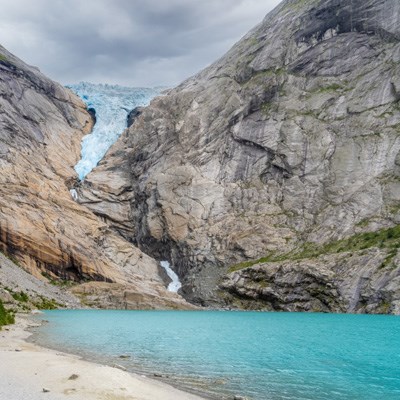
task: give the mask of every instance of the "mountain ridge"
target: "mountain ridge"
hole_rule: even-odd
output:
[[[263,299],[259,282],[268,286],[285,285],[271,278],[245,283],[254,287],[254,293],[237,285],[247,270],[224,277],[230,266],[272,255],[298,251],[309,242],[320,246],[365,232],[383,230],[398,225],[399,128],[398,97],[400,8],[394,0],[353,1],[321,0],[312,2],[296,1],[283,2],[224,56],[201,72],[152,102],[88,177],[88,185],[81,188],[82,195],[98,188],[105,175],[109,178],[117,164],[125,171],[121,180],[133,189],[130,215],[126,218],[134,233],[127,238],[149,254],[170,260],[184,281],[183,292],[188,299],[202,304],[252,306],[252,301],[268,309],[290,309],[290,301]],[[350,286],[338,276],[340,268],[331,267],[330,277],[323,285],[334,285],[341,310],[355,312],[399,312],[399,296],[396,284],[399,271],[398,253],[391,258],[390,268],[379,268],[392,250],[384,248],[369,256],[367,272],[358,263],[347,273]],[[307,269],[297,275],[298,286],[312,299],[299,304],[297,309],[335,311],[302,285],[302,279],[306,280]],[[317,274],[323,266],[313,261],[309,272]],[[103,200],[107,203],[107,193],[103,190]]]

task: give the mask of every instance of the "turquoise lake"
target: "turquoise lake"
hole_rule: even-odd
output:
[[[68,311],[46,311],[44,318],[50,322],[39,329],[36,335],[36,341],[47,346],[85,355],[90,359],[122,365],[132,371],[150,375],[154,373],[168,375],[167,381],[180,387],[194,389],[217,399],[230,399],[236,393],[254,400],[344,399],[353,400],[381,399],[385,400],[400,399],[400,318],[393,316],[318,314],[209,311],[190,312],[180,311],[118,311],[72,310]],[[130,359],[120,359],[119,355],[129,355]]]

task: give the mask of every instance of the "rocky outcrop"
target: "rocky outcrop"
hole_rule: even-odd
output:
[[[169,260],[176,266],[184,283],[183,292],[187,298],[200,303],[221,304],[218,281],[231,265],[271,254],[293,251],[307,242],[323,244],[364,231],[371,231],[400,224],[400,116],[398,100],[400,68],[400,7],[396,0],[315,0],[311,1],[287,0],[282,3],[217,62],[153,102],[142,113],[87,179],[87,185],[80,189],[80,194],[87,199],[94,193],[102,199],[102,209],[94,202],[86,205],[109,220],[122,219],[126,228],[124,236],[148,254]],[[336,267],[328,267],[319,259],[313,261],[312,276],[304,280],[305,287],[329,283]],[[292,300],[296,306],[287,306],[291,297],[284,291],[279,294],[282,309],[309,309],[323,307],[312,302]],[[332,300],[324,307],[333,311],[350,310],[347,297],[342,301],[332,294]],[[303,263],[296,279],[301,289],[307,268]],[[119,197],[126,206],[121,214],[111,206]],[[371,261],[371,270],[378,278],[387,274]],[[242,285],[251,286],[253,277],[247,274]],[[275,282],[277,271],[264,279]],[[222,286],[231,292],[235,290],[230,283]]]
[[[81,299],[82,303],[87,306],[104,309],[124,309],[151,310],[155,309],[186,310],[195,310],[198,308],[188,303],[182,298],[177,297],[175,293],[170,292],[166,292],[164,288],[154,286],[153,288],[141,291],[133,290],[131,285],[116,283],[91,282],[72,287],[71,292]]]
[[[81,139],[83,135],[90,132],[93,122],[82,101],[69,90],[48,79],[36,69],[27,65],[0,46],[0,250],[15,258],[27,270],[39,278],[49,277],[80,282],[90,280],[118,283],[145,297],[147,293],[154,299],[153,292],[168,294],[163,281],[159,274],[157,262],[142,252],[113,231],[97,216],[83,205],[75,203],[69,191],[78,179],[73,167],[80,158]],[[183,302],[179,295],[174,295],[177,307]]]
[[[294,260],[271,263],[261,263],[256,266],[233,272],[225,277],[219,287],[224,291],[220,294],[227,304],[249,309],[265,309],[271,311],[302,311],[325,312],[376,313],[391,313],[400,314],[400,260],[395,260],[397,267],[393,268],[382,268],[382,264],[388,255],[387,251],[374,248],[354,253],[350,252],[331,255],[324,255],[314,259]]]
[[[130,111],[127,117],[127,127],[129,128],[141,114],[143,111],[144,107],[141,107],[139,106]]]

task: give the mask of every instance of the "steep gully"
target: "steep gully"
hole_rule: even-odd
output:
[[[154,97],[160,93],[161,88],[130,88],[117,85],[99,84],[93,84],[85,82],[67,86],[72,90],[84,101],[92,115],[94,120],[94,125],[92,131],[83,137],[82,142],[81,158],[74,168],[78,175],[79,181],[83,181],[88,174],[92,171],[104,156],[110,147],[114,144],[125,129],[134,122],[134,116],[139,114],[140,107],[147,106]],[[177,292],[182,286],[178,276],[168,261],[164,260],[159,262],[166,274],[167,279],[171,281],[168,285],[167,289],[172,292]],[[71,188],[70,191],[72,199],[79,203],[79,196],[76,188]]]

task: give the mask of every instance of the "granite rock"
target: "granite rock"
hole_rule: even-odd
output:
[[[170,260],[184,281],[182,292],[186,298],[199,304],[220,305],[221,299],[218,284],[231,265],[275,253],[291,251],[309,242],[322,244],[364,231],[372,231],[400,223],[400,111],[400,6],[396,0],[288,0],[283,2],[218,61],[151,103],[113,147],[79,190],[85,204],[127,239],[151,256]],[[306,266],[296,274],[299,287],[330,282],[335,269],[315,259],[312,277],[303,282]],[[352,309],[334,295],[328,309],[337,311]],[[378,264],[371,263],[371,270],[379,277]],[[280,293],[282,304],[287,304],[285,293]],[[315,302],[305,309],[319,308]],[[230,284],[224,286],[234,291]]]
[[[61,279],[74,281],[78,283],[91,280],[122,284],[126,287],[132,286],[132,290],[140,290],[145,298],[148,289],[153,301],[158,299],[152,294],[155,289],[161,298],[162,291],[174,301],[167,291],[163,279],[159,276],[157,262],[123,238],[83,204],[75,202],[70,191],[76,184],[78,178],[74,168],[80,157],[82,135],[89,133],[93,124],[93,119],[83,102],[69,90],[45,77],[37,68],[29,66],[0,46],[0,250],[14,259],[26,270],[40,279]],[[183,301],[179,295],[174,295],[178,307]]]

